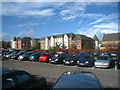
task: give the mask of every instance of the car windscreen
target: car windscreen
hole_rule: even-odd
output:
[[[42,56],[48,56],[46,54],[42,54]]]
[[[15,55],[19,55],[25,52],[22,51],[18,53]]]
[[[106,56],[101,56],[97,59],[100,60],[108,60],[110,59]]]
[[[88,55],[83,55],[78,58],[82,59],[89,59],[91,57]]]
[[[60,57],[62,55],[58,54],[55,54],[54,57]]]
[[[75,58],[77,56],[73,54],[69,54],[65,56],[67,57],[65,58]]]

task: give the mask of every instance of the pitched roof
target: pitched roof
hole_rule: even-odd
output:
[[[99,41],[98,37],[96,35],[95,34],[93,38],[95,41]]]
[[[16,41],[16,37],[15,38],[14,36],[13,41]]]
[[[93,40],[93,39],[84,35],[78,34],[76,34],[73,36],[73,40]]]
[[[58,38],[62,37],[66,34],[68,35],[68,37],[72,35],[73,35],[73,33],[63,33],[65,34],[61,34],[55,35],[47,36],[48,40],[50,37]],[[47,37],[42,37],[44,38],[40,38],[40,40],[43,40]]]
[[[104,34],[102,41],[120,41],[120,33],[114,33],[112,34]]]

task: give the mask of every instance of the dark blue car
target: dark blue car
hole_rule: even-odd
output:
[[[77,65],[80,66],[93,66],[94,64],[94,58],[92,56],[88,55],[83,55],[78,57]]]
[[[79,71],[75,72],[77,71],[69,71],[67,72],[66,72],[60,76],[58,80],[56,82],[52,87],[51,90],[65,90],[63,89],[68,90],[72,90],[76,89],[74,90],[78,89],[77,90],[85,88],[83,89],[91,89],[89,88],[94,89],[92,88],[99,90],[103,89],[100,82],[96,76],[92,73],[91,72]]]

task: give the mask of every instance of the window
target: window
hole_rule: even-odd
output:
[[[80,43],[80,40],[77,40],[77,43]]]
[[[78,50],[80,47],[81,46],[77,46]]]
[[[15,86],[15,84],[14,80],[10,77],[5,79],[2,81],[2,88],[11,88]]]
[[[18,74],[20,75],[16,75],[17,80],[19,84],[21,84],[30,79],[30,77],[28,75],[24,74]]]
[[[75,41],[73,41],[73,44],[75,44]]]

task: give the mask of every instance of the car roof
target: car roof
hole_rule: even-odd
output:
[[[3,74],[5,74],[17,71],[18,70],[12,69],[0,69],[0,75]]]
[[[96,76],[92,73],[86,73],[88,72],[80,73],[68,73],[70,72],[67,73],[62,75],[58,80],[54,86],[54,88],[101,88],[101,85],[98,80]]]

